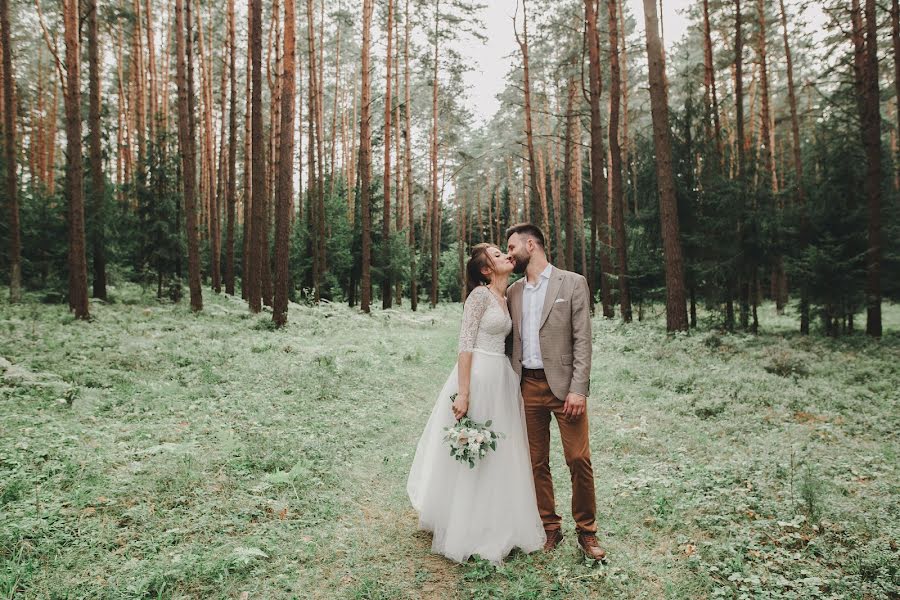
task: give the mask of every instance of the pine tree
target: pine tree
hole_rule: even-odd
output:
[[[643,0],[647,46],[654,148],[656,153],[656,167],[660,208],[661,229],[663,237],[666,284],[666,314],[667,330],[671,332],[689,329],[685,309],[685,294],[681,242],[679,236],[679,224],[669,131],[669,118],[667,86],[664,71],[664,61],[655,0]]]

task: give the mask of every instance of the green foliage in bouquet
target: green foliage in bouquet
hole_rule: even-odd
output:
[[[444,428],[446,434],[443,440],[449,444],[451,457],[458,461],[468,463],[470,468],[474,468],[477,461],[485,457],[489,449],[496,451],[497,441],[503,434],[490,430],[493,421],[489,420],[481,424],[464,415],[454,426]],[[457,394],[455,393],[450,396],[451,403],[455,401]]]

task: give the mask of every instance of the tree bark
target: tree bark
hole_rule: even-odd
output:
[[[104,210],[105,182],[103,173],[101,139],[102,133],[101,128],[99,32],[96,0],[87,0],[88,53],[89,71],[89,161],[92,226],[91,238],[93,259],[93,297],[106,301],[107,297]]]
[[[257,277],[254,285],[259,286],[258,274],[254,269],[251,247],[252,229],[252,105],[252,60],[250,60],[248,47],[248,58],[245,62],[244,131],[242,168],[243,174],[242,222],[242,299],[247,300],[249,305],[250,296],[249,291],[253,283],[253,276]],[[252,11],[248,10],[248,39],[252,26]]]
[[[324,270],[319,241],[318,216],[319,207],[318,198],[318,187],[324,184],[318,179],[316,170],[317,160],[321,161],[323,157],[316,155],[317,97],[317,91],[318,83],[316,63],[317,59],[313,0],[307,0],[307,22],[308,70],[308,133],[307,145],[309,211],[310,217],[309,229],[311,236],[311,248],[313,256],[313,285],[316,302],[321,298],[321,280]]]
[[[390,246],[391,224],[391,144],[392,90],[391,79],[392,75],[393,5],[393,0],[388,0],[387,7],[387,27],[385,93],[384,124],[384,146],[383,197],[382,242],[381,266],[382,270],[382,284],[381,289],[383,310],[392,307],[392,283]]]
[[[527,8],[524,0],[523,1],[523,32],[521,40],[516,29],[515,34],[523,59],[523,84],[525,129],[529,171],[529,192],[528,197],[524,199],[526,207],[526,221],[533,209],[533,204],[538,195],[538,183],[537,176],[538,172],[533,137],[533,127],[531,93],[529,55],[527,21]],[[543,179],[539,185],[544,186]]]
[[[875,0],[865,0],[865,61],[863,73],[863,111],[861,115],[862,133],[866,157],[866,174],[864,187],[868,208],[868,251],[866,257],[867,274],[866,285],[866,297],[867,311],[866,334],[875,337],[882,337],[881,300],[881,177],[882,173],[881,156],[881,124],[879,94],[879,80],[877,50],[877,28]]]
[[[405,23],[404,52],[404,90],[405,96],[404,101],[405,107],[404,122],[404,147],[405,178],[406,183],[404,188],[405,202],[408,212],[408,222],[409,226],[408,239],[411,260],[410,271],[410,306],[413,311],[417,311],[418,299],[418,291],[416,253],[417,246],[415,236],[414,208],[412,198],[412,165],[411,156],[412,152],[411,137],[411,97],[409,51],[410,33],[410,23],[409,0],[406,0],[404,17]]]
[[[735,0],[735,43],[734,47],[735,57],[734,69],[735,83],[735,121],[737,158],[736,173],[738,182],[738,192],[741,206],[739,210],[743,210],[743,204],[745,200],[744,183],[745,167],[744,113],[743,106],[743,45],[742,16],[740,0]],[[745,330],[749,325],[749,290],[748,273],[743,269],[740,282],[740,295],[739,316],[741,325]],[[733,284],[728,284],[728,291],[727,304],[731,303]],[[743,235],[742,224],[739,219],[738,226],[738,239]],[[726,314],[726,329],[731,329],[734,325],[729,322]],[[726,313],[733,313],[733,311],[726,308]]]
[[[228,134],[228,149],[225,203],[227,208],[226,227],[226,243],[225,288],[226,294],[235,295],[235,256],[234,249],[236,188],[237,114],[236,42],[235,27],[235,0],[228,0],[227,8],[229,61],[228,65],[230,86]]]
[[[666,310],[667,332],[688,330],[686,310],[682,252],[679,234],[679,223],[669,135],[669,113],[667,103],[667,93],[663,63],[662,45],[660,40],[655,0],[643,0],[645,19],[654,146],[656,154],[656,167],[660,201],[660,213],[664,252],[666,280]]]
[[[192,311],[202,310],[202,297],[199,256],[199,236],[196,206],[196,155],[194,139],[195,124],[193,117],[192,54],[192,28],[190,0],[185,5],[183,0],[176,0],[176,83],[178,90],[178,119],[179,141],[181,150],[185,221],[188,250],[189,285]]]
[[[574,271],[575,219],[576,176],[575,169],[575,159],[579,150],[575,144],[575,131],[579,126],[575,105],[578,89],[578,84],[574,76],[569,79],[568,85],[565,138],[564,167],[566,195],[565,236],[565,269]]]
[[[371,164],[370,106],[371,100],[370,77],[370,54],[371,38],[370,34],[374,0],[363,0],[363,12],[361,60],[361,105],[359,167],[362,232],[361,296],[360,307],[364,313],[370,313],[371,295],[371,208],[370,190]]]
[[[627,241],[624,214],[625,209],[623,193],[621,149],[619,143],[619,129],[621,77],[618,52],[618,33],[617,0],[608,0],[610,53],[610,103],[609,126],[610,167],[612,218],[615,236],[620,308],[623,321],[629,324],[632,320],[632,313],[627,258]]]
[[[265,146],[263,136],[262,93],[262,13],[261,0],[249,0],[250,5],[248,13],[251,72],[251,144],[251,218],[249,250],[250,254],[248,273],[248,299],[251,312],[258,313],[262,306],[262,270],[267,267],[267,228],[265,207],[266,175]]]
[[[214,108],[213,93],[212,60],[211,48],[208,52],[205,47],[204,25],[201,16],[201,4],[198,0],[197,13],[199,59],[201,75],[201,87],[203,102],[203,151],[205,168],[202,178],[206,192],[204,204],[207,208],[210,257],[211,285],[216,294],[221,292],[221,244],[219,200],[216,190],[216,174],[215,135],[213,119]]]
[[[895,90],[894,115],[896,119],[895,128],[895,136],[900,136],[900,1],[896,0],[892,0],[891,5],[891,30],[894,64],[894,84]],[[894,181],[895,191],[900,189],[900,168],[895,166],[895,174]],[[897,150],[900,146],[895,146],[895,165],[900,165],[900,151]]]
[[[758,22],[759,30],[757,34],[757,53],[759,61],[760,78],[761,112],[760,116],[761,122],[761,138],[764,148],[764,163],[766,173],[769,177],[769,182],[773,195],[778,193],[778,184],[774,156],[774,133],[771,129],[770,98],[769,93],[767,58],[766,20],[764,0],[757,0]]]
[[[707,131],[707,137],[713,139],[719,166],[723,157],[723,153],[716,84],[709,12],[709,0],[703,0],[704,44],[704,55],[705,119],[705,124]],[[709,129],[711,122],[713,127],[711,131]]]
[[[65,112],[67,146],[66,175],[66,191],[68,199],[68,224],[69,246],[68,260],[69,276],[69,305],[78,319],[89,319],[89,304],[87,290],[87,276],[85,242],[84,199],[83,182],[81,101],[80,79],[79,6],[77,0],[64,0],[63,8],[65,49],[65,71],[66,75]]]
[[[805,205],[805,191],[800,143],[799,121],[794,80],[792,55],[788,36],[787,17],[783,0],[779,0],[780,14],[786,63],[789,107],[791,119],[792,152],[795,182],[794,197],[801,213],[800,238],[801,247],[805,247],[808,242],[808,222]],[[809,334],[810,311],[807,284],[802,279],[799,284],[800,288],[800,330],[802,334]]]
[[[440,0],[437,0],[435,7],[434,46],[434,58],[432,80],[432,125],[430,149],[431,157],[431,200],[432,204],[431,217],[431,285],[430,302],[432,309],[437,305],[439,288],[438,269],[440,256],[440,235],[441,221],[440,200],[438,196],[438,84]]]
[[[2,45],[3,91],[4,158],[6,165],[6,190],[9,215],[10,243],[9,251],[10,273],[10,303],[17,303],[21,301],[21,238],[19,214],[19,200],[17,171],[15,123],[15,95],[14,76],[12,68],[12,52],[8,0],[0,0],[0,47]]]
[[[295,85],[295,17],[294,0],[284,0],[284,27],[281,84],[281,113],[278,173],[276,192],[275,270],[273,312],[273,321],[279,328],[287,323],[287,306],[290,281],[289,270],[289,250],[293,188],[294,97]]]
[[[593,201],[591,228],[591,254],[592,276],[588,279],[593,283],[592,290],[596,292],[596,284],[594,278],[594,262],[597,255],[597,239],[599,233],[600,251],[599,255],[600,261],[599,283],[604,318],[614,317],[608,274],[612,272],[608,251],[607,216],[608,199],[607,194],[607,182],[604,173],[603,158],[605,154],[600,108],[600,97],[602,90],[599,35],[597,24],[597,15],[593,0],[585,0],[586,32],[589,55],[589,100],[591,116],[591,190]]]

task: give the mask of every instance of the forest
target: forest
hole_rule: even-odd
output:
[[[900,349],[900,9],[894,0],[490,0],[0,0],[0,597],[199,598],[896,598],[900,594],[898,492]],[[613,559],[604,567],[575,559],[574,541],[552,556],[513,554],[501,568],[476,559],[459,566],[432,554],[403,489],[418,436],[456,354],[469,248],[484,241],[506,248],[505,229],[523,221],[541,226],[552,264],[585,275],[592,293],[594,350],[589,408],[601,539]],[[477,104],[479,62],[493,36],[504,36],[512,48],[493,111]],[[551,452],[560,506],[571,490],[556,437]],[[672,34],[671,2],[687,26]],[[487,20],[501,2],[509,13],[502,23]]]
[[[6,2],[3,33],[4,220],[0,235],[7,249],[2,270],[14,302],[26,291],[39,291],[48,302],[67,302],[77,318],[90,318],[90,300],[107,301],[116,282],[136,282],[173,301],[186,289],[193,310],[203,310],[203,293],[241,294],[253,313],[270,306],[275,324],[286,322],[288,302],[345,302],[367,313],[378,300],[383,308],[462,300],[466,248],[482,240],[500,244],[507,225],[531,220],[547,231],[551,261],[587,276],[604,317],[630,321],[654,303],[664,303],[670,332],[697,326],[697,304],[713,308],[717,328],[757,331],[760,302],[794,306],[800,332],[882,334],[881,304],[897,297],[898,97],[898,7],[838,2],[818,6],[825,26],[816,36],[805,34],[805,3],[700,1],[685,7],[693,25],[667,53],[655,3],[646,4],[641,36],[634,15],[623,2],[520,3],[507,28],[519,46],[495,115],[476,127],[463,76],[474,67],[458,49],[485,42],[478,3],[465,1],[363,3],[361,12],[341,2],[219,4],[198,2]]]

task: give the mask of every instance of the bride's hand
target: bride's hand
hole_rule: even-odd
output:
[[[467,395],[458,394],[456,398],[452,404],[452,410],[455,418],[458,420],[465,416],[468,410],[469,401]]]

